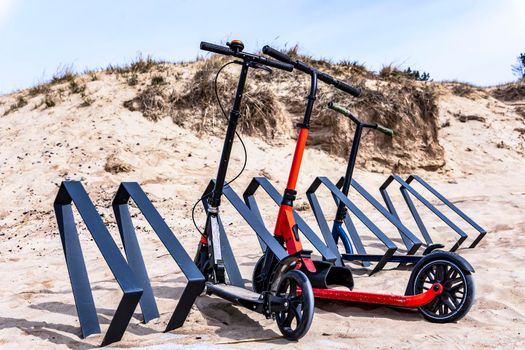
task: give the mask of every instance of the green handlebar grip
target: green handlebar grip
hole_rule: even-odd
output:
[[[379,124],[377,124],[377,128],[376,129],[388,136],[393,136],[394,133],[393,130],[383,126]]]
[[[330,102],[327,107],[333,110],[346,116],[350,116],[352,114],[348,110],[336,103],[332,102]]]

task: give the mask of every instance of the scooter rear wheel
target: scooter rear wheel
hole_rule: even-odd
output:
[[[254,269],[252,275],[252,287],[253,291],[257,293],[261,293],[264,289],[264,276],[261,276],[262,269],[265,256],[264,255],[259,258],[254,267]]]
[[[438,295],[429,303],[419,308],[420,312],[428,321],[436,323],[444,323],[457,321],[467,314],[473,304],[475,295],[475,290],[473,278],[470,272],[460,267],[459,263],[455,261],[454,256],[449,253],[450,257],[441,255],[435,259],[431,259],[413,271],[414,278],[410,287],[409,285],[409,292],[413,295],[425,292],[436,282],[441,283],[443,290],[442,294]]]
[[[304,336],[308,331],[312,323],[314,310],[314,297],[311,284],[305,274],[298,270],[294,270],[285,273],[280,282],[277,289],[277,295],[284,298],[288,299],[288,308],[284,311],[276,313],[276,322],[281,332],[286,339],[297,340]]]

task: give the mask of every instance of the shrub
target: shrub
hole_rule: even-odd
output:
[[[47,93],[45,96],[44,101],[45,106],[46,104],[46,108],[50,108],[55,106],[56,104],[56,100],[55,96],[50,93]]]
[[[385,78],[404,78],[411,79],[419,81],[426,81],[430,80],[430,74],[426,72],[421,72],[418,70],[412,70],[409,66],[407,69],[403,70],[396,66],[391,64],[389,65],[383,66],[379,73],[379,76]]]
[[[521,53],[517,58],[517,63],[511,66],[512,68],[513,74],[517,76],[520,79],[525,79],[525,53]]]
[[[163,76],[157,75],[152,77],[151,82],[152,85],[160,85],[165,84],[165,80]]]
[[[74,80],[75,75],[74,73],[73,66],[71,65],[61,65],[63,66],[59,66],[56,72],[53,76],[50,82],[50,84],[56,84]]]

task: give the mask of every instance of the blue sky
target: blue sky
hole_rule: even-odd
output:
[[[337,60],[356,60],[375,70],[380,69],[382,65],[392,63],[428,71],[435,80],[456,79],[483,85],[489,85],[515,80],[510,67],[519,53],[525,51],[525,0],[458,0],[338,1],[334,0],[201,1],[179,0],[124,1],[0,0],[0,93],[7,93],[16,89],[25,88],[50,78],[60,65],[71,65],[79,71],[128,62],[140,53],[160,59],[176,61],[194,59],[199,53],[199,41],[221,42],[231,38],[238,38],[244,41],[248,50],[255,51],[267,43],[277,47],[299,45],[305,54]]]

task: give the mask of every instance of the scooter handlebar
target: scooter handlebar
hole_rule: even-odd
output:
[[[349,111],[343,107],[338,104],[333,102],[329,102],[327,106],[328,108],[333,110],[348,117],[351,115],[350,111]]]
[[[392,137],[394,133],[392,129],[386,127],[380,124],[376,124],[376,129],[381,132],[388,136],[390,136]]]
[[[371,124],[363,123],[353,115],[350,111],[336,103],[332,102],[330,102],[327,107],[349,118],[353,121],[364,126],[365,127],[374,128],[386,135],[389,136],[393,136],[394,133],[392,129],[386,127],[380,124],[374,123],[376,124]]]
[[[241,59],[251,61],[271,67],[288,71],[292,71],[294,67],[292,64],[282,62],[270,59],[260,56],[240,51],[234,51],[228,47],[214,44],[202,41],[200,44],[200,49],[220,54],[229,56],[233,56]]]
[[[345,92],[350,94],[355,97],[359,97],[361,94],[361,90],[341,81],[336,79],[331,76],[327,74],[322,72],[318,72],[317,75],[320,80],[337,88]]]
[[[262,52],[278,60],[289,64],[293,64],[297,69],[306,73],[310,73],[315,71],[318,79],[356,97],[359,97],[361,94],[361,90],[339,80],[338,80],[327,74],[319,71],[303,62],[293,59],[287,55],[279,51],[274,49],[267,45],[265,45],[262,50]]]
[[[214,44],[202,41],[200,44],[200,49],[203,50],[219,54],[233,56],[235,52],[228,47]]]
[[[289,64],[295,64],[294,60],[287,55],[279,51],[274,49],[267,45],[265,45],[262,50],[264,54],[266,54],[275,59]]]

